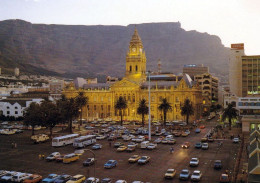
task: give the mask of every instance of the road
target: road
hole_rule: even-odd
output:
[[[239,144],[235,144],[229,139],[223,139],[223,144],[221,148],[219,148],[217,141],[209,143],[209,150],[194,149],[194,144],[200,141],[201,137],[205,135],[215,124],[215,120],[205,123],[206,127],[199,134],[195,134],[194,129],[188,137],[174,137],[178,141],[174,146],[174,154],[169,153],[171,145],[159,144],[156,150],[144,150],[139,148],[134,152],[130,153],[126,152],[116,152],[115,148],[109,146],[109,142],[106,140],[97,141],[103,145],[102,149],[94,151],[96,154],[97,159],[96,168],[96,176],[99,178],[110,177],[115,181],[121,179],[131,182],[135,180],[139,180],[145,182],[159,183],[164,182],[186,182],[184,181],[179,181],[178,177],[181,170],[185,168],[189,169],[192,173],[195,170],[200,170],[204,174],[201,182],[208,183],[218,182],[220,174],[224,172],[227,169],[232,172]],[[39,160],[38,155],[43,154],[47,155],[53,152],[58,151],[63,154],[73,153],[75,149],[71,145],[64,147],[56,148],[52,147],[50,142],[34,145],[30,140],[30,131],[26,131],[22,134],[18,134],[10,136],[0,136],[0,169],[19,171],[24,172],[41,174],[45,177],[50,173],[55,173],[60,174],[64,173],[72,175],[81,174],[88,176],[94,176],[94,166],[86,167],[82,167],[82,162],[89,157],[93,157],[90,152],[86,152],[81,156],[79,161],[69,164],[65,164],[53,162],[47,162],[43,160]],[[127,160],[132,154],[147,155],[151,157],[151,159],[149,163],[145,165],[129,164]],[[167,169],[172,168],[177,170],[176,177],[172,180],[164,180],[164,175]],[[110,159],[114,159],[118,161],[118,167],[111,169],[104,169],[103,166],[105,162]],[[222,160],[224,169],[218,171],[213,169],[213,162],[218,159]],[[199,158],[200,162],[198,167],[189,167],[189,162],[192,157],[195,157]],[[182,149],[180,145],[186,141],[191,142],[191,147],[188,149]],[[17,142],[17,149],[11,149],[11,142]],[[154,135],[153,140],[157,137]]]

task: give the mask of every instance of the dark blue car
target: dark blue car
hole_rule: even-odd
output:
[[[67,175],[65,174],[60,176],[56,179],[55,179],[54,183],[66,183],[69,179],[70,181],[71,176],[69,175]]]
[[[195,145],[195,148],[199,148],[198,149],[202,147],[202,143],[201,142],[197,142]]]
[[[115,160],[111,160],[107,161],[104,165],[104,168],[112,168],[117,166],[117,161]]]

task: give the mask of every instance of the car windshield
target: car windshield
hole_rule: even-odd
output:
[[[193,162],[197,162],[197,160],[195,159],[190,160]]]
[[[53,157],[55,155],[49,155],[49,157]]]
[[[173,173],[175,171],[173,170],[167,170],[166,174],[167,173]]]
[[[181,174],[188,174],[188,171],[182,171]]]
[[[141,157],[141,160],[146,160],[146,157]]]
[[[70,179],[73,181],[77,181],[79,179],[75,178]]]
[[[37,177],[35,177],[32,176],[27,179],[32,180],[36,178]]]
[[[91,162],[91,159],[88,159],[85,161],[90,162]]]
[[[108,161],[107,164],[112,164],[114,162],[112,161]]]
[[[55,177],[55,175],[49,175],[49,176],[47,177],[51,179]]]
[[[198,172],[194,172],[193,175],[198,176],[200,175]]]
[[[13,176],[14,179],[17,179],[19,177],[17,176]]]
[[[226,180],[227,178],[228,180],[228,176],[226,175],[222,175],[222,179]]]
[[[12,176],[12,174],[10,173],[8,173],[4,176]]]
[[[87,180],[86,183],[93,183],[95,182],[91,180]]]

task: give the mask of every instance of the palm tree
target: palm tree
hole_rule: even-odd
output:
[[[168,111],[172,109],[172,107],[169,102],[168,102],[166,98],[164,98],[163,97],[162,102],[159,106],[158,109],[163,112],[164,122],[164,127],[166,125],[167,113]]]
[[[127,108],[127,103],[125,99],[121,96],[120,96],[118,100],[117,100],[115,105],[115,109],[119,110],[119,113],[121,117],[121,127],[123,124],[123,115],[122,111]]]
[[[186,122],[188,126],[189,120],[189,116],[193,115],[194,114],[194,110],[192,105],[189,99],[185,99],[184,104],[181,108],[181,114],[182,116],[186,115]]]
[[[36,125],[40,125],[41,123],[41,118],[39,114],[41,112],[40,105],[40,104],[33,102],[32,102],[28,108],[26,108],[24,115],[24,123],[27,127],[28,126],[30,125],[32,128],[32,135],[34,135],[34,129]]]
[[[139,106],[137,110],[137,113],[141,115],[142,115],[142,124],[143,128],[144,126],[145,115],[147,115],[149,111],[148,109],[149,109],[146,103],[146,100],[144,99],[142,99],[139,104]]]
[[[83,108],[88,102],[88,97],[84,96],[84,93],[83,92],[79,92],[77,97],[76,98],[76,102],[79,107],[80,111],[80,127],[82,124],[82,118]]]
[[[238,110],[234,108],[235,107],[231,104],[228,104],[228,107],[224,109],[224,111],[222,117],[222,121],[225,121],[228,117],[229,125],[229,130],[231,130],[232,119],[235,118],[239,117],[238,116]]]

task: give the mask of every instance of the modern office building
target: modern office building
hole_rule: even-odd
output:
[[[114,107],[116,102],[121,95],[127,102],[127,108],[123,112],[123,120],[133,120],[141,121],[141,115],[137,114],[137,109],[141,100],[146,99],[148,105],[149,87],[149,76],[146,72],[146,56],[141,39],[136,29],[135,30],[130,42],[128,51],[126,57],[126,67],[125,76],[122,80],[113,82],[89,84],[84,84],[83,88],[77,89],[72,85],[68,85],[62,93],[69,98],[78,96],[79,91],[84,92],[84,95],[88,97],[88,104],[83,109],[83,118],[91,120],[97,118],[111,118],[118,121],[120,118],[119,112]],[[184,103],[185,99],[190,99],[194,108],[194,115],[190,117],[190,121],[200,118],[202,113],[202,93],[200,88],[191,78],[188,74],[184,74],[181,78],[177,78],[173,75],[168,75],[163,78],[161,74],[159,78],[151,75],[151,80],[150,84],[151,90],[151,116],[152,120],[162,120],[163,114],[158,108],[163,98],[166,98],[172,107],[172,110],[167,113],[167,120],[182,120],[186,119],[181,114],[181,107]]]
[[[183,69],[183,73],[185,73],[191,76],[192,77],[196,75],[204,74],[205,73],[209,73],[209,67],[203,66],[203,64],[187,64],[189,65],[184,65]]]

